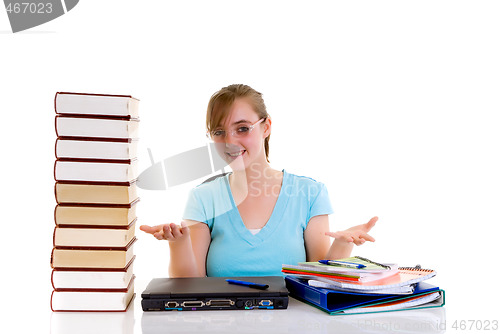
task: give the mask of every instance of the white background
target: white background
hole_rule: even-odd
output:
[[[327,185],[335,212],[331,217],[331,230],[345,229],[377,215],[381,218],[372,232],[377,242],[354,249],[354,254],[404,265],[419,264],[439,271],[433,282],[447,291],[447,324],[450,332],[454,320],[500,320],[488,303],[499,298],[494,269],[497,265],[500,188],[499,130],[500,92],[500,5],[494,1],[320,1],[114,1],[83,0],[71,11],[55,21],[12,35],[6,13],[0,9],[0,91],[2,131],[1,174],[3,182],[2,218],[2,315],[9,314],[5,328],[12,323],[47,330],[50,324],[50,257],[54,224],[53,166],[55,141],[53,99],[57,91],[130,94],[140,99],[140,170],[149,167],[148,147],[157,161],[205,144],[205,109],[211,93],[231,83],[245,83],[262,92],[273,121],[270,158],[273,167],[312,177]],[[179,222],[188,189],[203,180],[161,192],[140,191],[139,224]],[[135,273],[140,281],[167,275],[168,245],[138,231]]]

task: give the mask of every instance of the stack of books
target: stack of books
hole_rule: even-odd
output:
[[[395,264],[386,264],[378,263],[362,257],[352,257],[333,261],[324,260],[317,262],[302,262],[296,265],[283,264],[282,268],[290,295],[313,305],[333,315],[346,314],[372,313],[422,308],[439,307],[444,305],[444,290],[424,282],[436,275],[436,271],[417,267],[399,267]]]
[[[125,311],[134,297],[133,248],[135,241],[136,205],[139,200],[136,187],[137,167],[138,100],[130,96],[70,93],[58,92],[55,97],[55,127],[57,136],[55,151],[56,158],[54,170],[55,180],[55,224],[53,240],[54,246],[51,257],[53,293],[51,299],[52,311]]]

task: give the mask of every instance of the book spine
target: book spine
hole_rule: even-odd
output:
[[[139,118],[134,118],[131,116],[110,115],[90,114],[68,114],[60,113],[55,117],[72,118],[94,119],[112,120],[123,121],[129,121],[140,122]]]
[[[51,252],[50,262],[51,268],[55,269],[54,268],[54,252],[55,248],[53,248]]]
[[[95,137],[86,137],[66,136],[58,136],[58,139],[63,140],[83,141],[100,142],[113,142],[126,143],[130,143],[138,141],[138,139],[136,138],[115,138]]]
[[[68,92],[57,92],[56,95],[56,99],[58,94],[76,95],[89,96],[93,96],[112,97],[118,97],[131,98],[137,100],[139,100],[130,95],[124,95],[110,94],[106,94],[88,93]]]
[[[56,310],[54,310],[53,305],[53,301],[55,290],[53,290],[51,294],[50,305],[51,310],[52,312],[56,312]]]
[[[57,183],[57,181],[54,185],[54,193],[55,199],[57,204],[61,204],[60,203],[58,199]],[[54,221],[55,219],[55,213],[54,215]]]
[[[136,199],[130,203],[126,204],[112,204],[92,203],[73,203],[69,202],[63,203],[58,204],[59,207],[85,207],[106,208],[131,208],[135,205],[140,201],[140,198]]]
[[[92,163],[107,163],[126,164],[130,164],[137,161],[137,158],[129,159],[110,159],[88,158],[57,158],[57,162],[71,162]]]
[[[55,117],[55,121],[54,128],[55,126],[56,137],[59,137],[57,122],[58,120],[57,116]]]
[[[55,96],[54,97],[54,109],[56,114],[58,113],[57,108],[57,100],[58,96],[60,93],[61,92],[56,92]],[[57,125],[56,127],[56,133],[57,131]]]
[[[55,289],[54,279],[54,270],[55,272],[54,268],[51,273],[51,283],[54,291],[56,288]]]

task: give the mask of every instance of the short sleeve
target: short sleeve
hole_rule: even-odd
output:
[[[190,191],[185,208],[183,216],[183,219],[188,220],[192,220],[207,223],[208,225],[206,214],[201,201],[198,198],[196,194],[196,187]]]
[[[311,204],[309,212],[309,216],[307,222],[312,218],[319,215],[328,215],[333,213],[333,208],[332,208],[329,196],[327,189],[325,185],[319,182],[319,186],[317,189],[317,195],[312,197]]]

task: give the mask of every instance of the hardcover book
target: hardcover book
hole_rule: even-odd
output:
[[[134,119],[115,117],[116,118],[108,117],[96,117],[92,118],[88,117],[79,117],[73,116],[59,115],[55,117],[56,133],[58,137],[92,137],[104,139],[129,138],[134,139],[138,138],[138,129],[139,121],[138,119]]]
[[[133,245],[137,238],[134,238],[126,247],[102,248],[70,247],[60,247],[52,249],[51,264],[53,268],[125,268],[132,258],[133,256]]]
[[[55,153],[57,159],[65,158],[84,159],[124,160],[132,160],[137,158],[137,152],[138,140],[125,138],[123,139],[117,139],[113,141],[96,138],[80,137],[61,137],[56,140]]]
[[[54,230],[54,247],[96,247],[100,248],[105,247],[125,247],[135,237],[135,223],[133,222],[128,226],[103,226],[98,228],[80,227],[57,226]]]
[[[99,183],[78,183],[56,182],[54,191],[56,200],[58,204],[69,204],[74,205],[83,204],[128,205],[138,200],[137,187],[135,182],[126,183],[122,185],[115,183]]]
[[[137,119],[138,115],[139,100],[129,95],[96,94],[84,93],[61,92],[57,92],[54,101],[56,113],[61,114],[91,115],[124,116],[129,116]]]
[[[134,255],[127,265],[123,268],[69,268],[71,269],[63,268],[52,269],[52,273],[51,280],[53,288],[57,290],[88,289],[126,289],[133,275],[133,264],[135,259]]]
[[[65,159],[57,159],[54,168],[55,181],[72,181],[95,182],[131,182],[137,179],[138,173],[137,159],[131,160],[87,160]]]
[[[89,204],[78,204],[74,205],[70,204],[58,204],[55,208],[55,222],[57,226],[66,225],[101,226],[129,226],[136,218],[136,206],[138,199],[130,204],[126,205],[102,205],[93,203]]]

